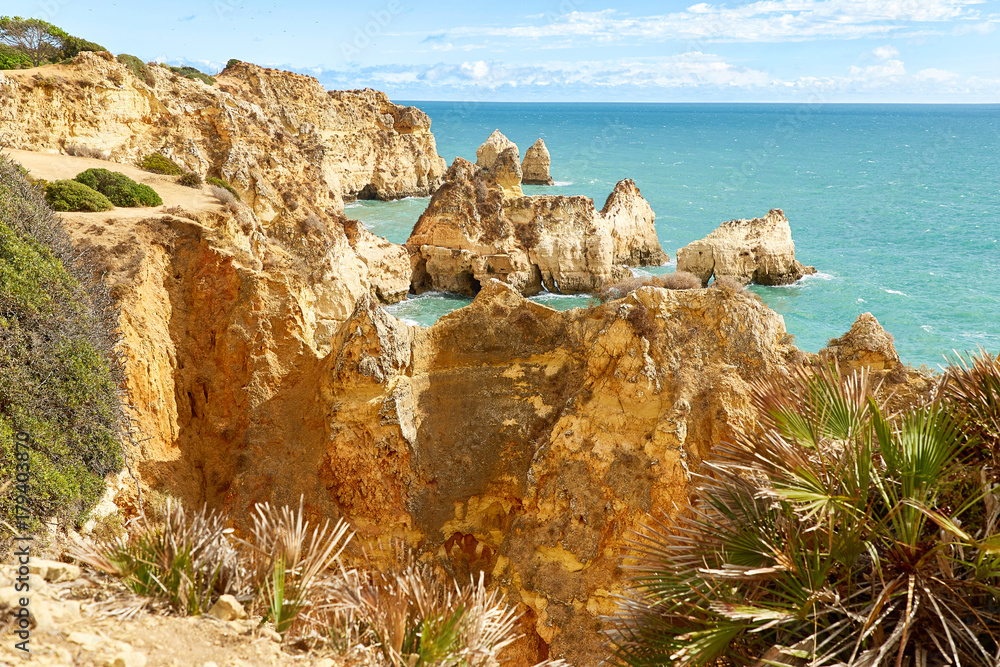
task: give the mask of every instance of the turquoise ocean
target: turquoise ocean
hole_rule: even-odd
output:
[[[782,208],[790,222],[798,260],[820,271],[792,286],[750,288],[783,317],[799,348],[814,352],[848,330],[860,312],[872,312],[890,333],[904,362],[936,368],[952,350],[1000,349],[1000,105],[607,104],[409,102],[429,113],[439,152],[449,164],[458,155],[475,161],[475,150],[497,127],[517,144],[522,154],[540,136],[552,155],[553,187],[525,186],[526,194],[586,195],[600,208],[617,180],[632,177],[656,213],[657,234],[672,263],[637,272],[672,273],[677,249],[708,234],[725,220],[763,216],[770,208]],[[404,243],[429,198],[412,198],[394,202],[363,201],[348,204],[346,214],[390,241]],[[429,292],[388,308],[396,317],[426,326],[470,299]],[[542,295],[534,299],[560,310],[588,305],[589,296]]]

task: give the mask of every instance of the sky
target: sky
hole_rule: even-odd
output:
[[[534,101],[995,103],[1000,102],[1000,0],[761,0],[754,2],[663,2],[587,0],[509,0],[487,3],[405,0],[276,3],[257,0],[172,0],[165,2],[54,0],[0,0],[0,14],[38,17],[120,53],[218,72],[230,58],[311,74],[329,88],[377,88],[400,100]]]

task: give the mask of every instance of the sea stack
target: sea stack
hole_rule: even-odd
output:
[[[550,174],[550,165],[551,161],[550,154],[543,139],[539,138],[526,152],[521,164],[522,178],[522,183],[534,185],[546,185],[550,186],[554,184]]]
[[[476,150],[476,166],[482,168],[490,168],[501,154],[508,149],[513,148],[515,152],[515,160],[519,162],[519,152],[517,146],[511,141],[497,128],[482,145]]]
[[[703,239],[689,244],[677,251],[677,271],[687,271],[699,277],[706,286],[713,276],[731,278],[745,285],[751,283],[763,285],[785,285],[793,283],[802,277],[817,272],[813,266],[804,266],[796,260],[789,222],[781,209],[771,209],[764,218],[741,219],[725,222]]]

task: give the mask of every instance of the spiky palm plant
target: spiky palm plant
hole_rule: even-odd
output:
[[[341,519],[334,526],[328,521],[318,526],[306,521],[303,504],[305,499],[301,498],[297,511],[287,506],[276,509],[266,503],[256,505],[249,540],[238,540],[248,551],[252,580],[263,598],[267,610],[266,617],[274,623],[276,631],[284,636],[309,602],[314,588],[324,574],[339,564],[340,555],[353,536],[347,523]]]
[[[197,512],[187,512],[179,502],[169,499],[162,519],[152,520],[144,515],[130,535],[99,541],[95,544],[81,544],[72,550],[76,558],[106,573],[121,577],[126,586],[136,594],[167,600],[176,611],[192,615],[206,612],[213,601],[223,594],[243,594],[247,589],[246,574],[238,553],[230,541],[231,530],[223,516],[204,508]]]
[[[688,510],[653,521],[636,540],[631,568],[634,591],[611,621],[615,663],[622,665],[667,665],[752,664],[874,667],[881,665],[920,667],[945,663],[996,667],[1000,657],[1000,536],[997,532],[997,488],[985,483],[967,498],[955,493],[976,473],[966,463],[970,454],[983,448],[983,432],[968,428],[965,415],[942,386],[933,402],[905,414],[886,418],[866,372],[843,377],[834,368],[756,384],[751,395],[758,427],[737,433],[696,478],[696,501]],[[961,368],[945,374],[952,387]]]

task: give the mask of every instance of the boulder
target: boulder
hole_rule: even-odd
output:
[[[772,209],[762,218],[732,220],[724,223],[703,239],[693,242],[677,251],[677,270],[690,272],[702,280],[704,286],[713,278],[731,278],[745,285],[751,283],[763,285],[784,285],[793,283],[802,277],[817,272],[813,266],[804,266],[796,260],[789,222],[781,209]]]
[[[521,167],[523,184],[542,185],[552,186],[554,182],[550,174],[550,166],[551,160],[549,152],[543,139],[539,138],[526,152]]]
[[[593,292],[631,275],[625,265],[663,264],[666,258],[655,235],[653,212],[630,181],[619,182],[602,212],[597,212],[591,199],[580,196],[519,196],[509,193],[514,182],[509,177],[513,149],[506,149],[490,168],[480,169],[458,157],[446,174],[445,184],[435,193],[408,240],[413,272],[410,288],[417,293],[434,290],[474,295],[487,280],[498,278],[526,296],[543,290],[565,293]]]
[[[506,149],[513,148],[517,153],[517,160],[519,163],[519,153],[516,145],[511,141],[497,128],[480,147],[476,150],[476,167],[489,168]]]
[[[832,339],[827,347],[820,351],[821,358],[834,359],[841,365],[842,369],[850,371],[866,367],[874,371],[893,370],[899,366],[901,362],[893,343],[893,336],[886,331],[872,314],[867,312],[859,315],[849,331],[839,338]]]

